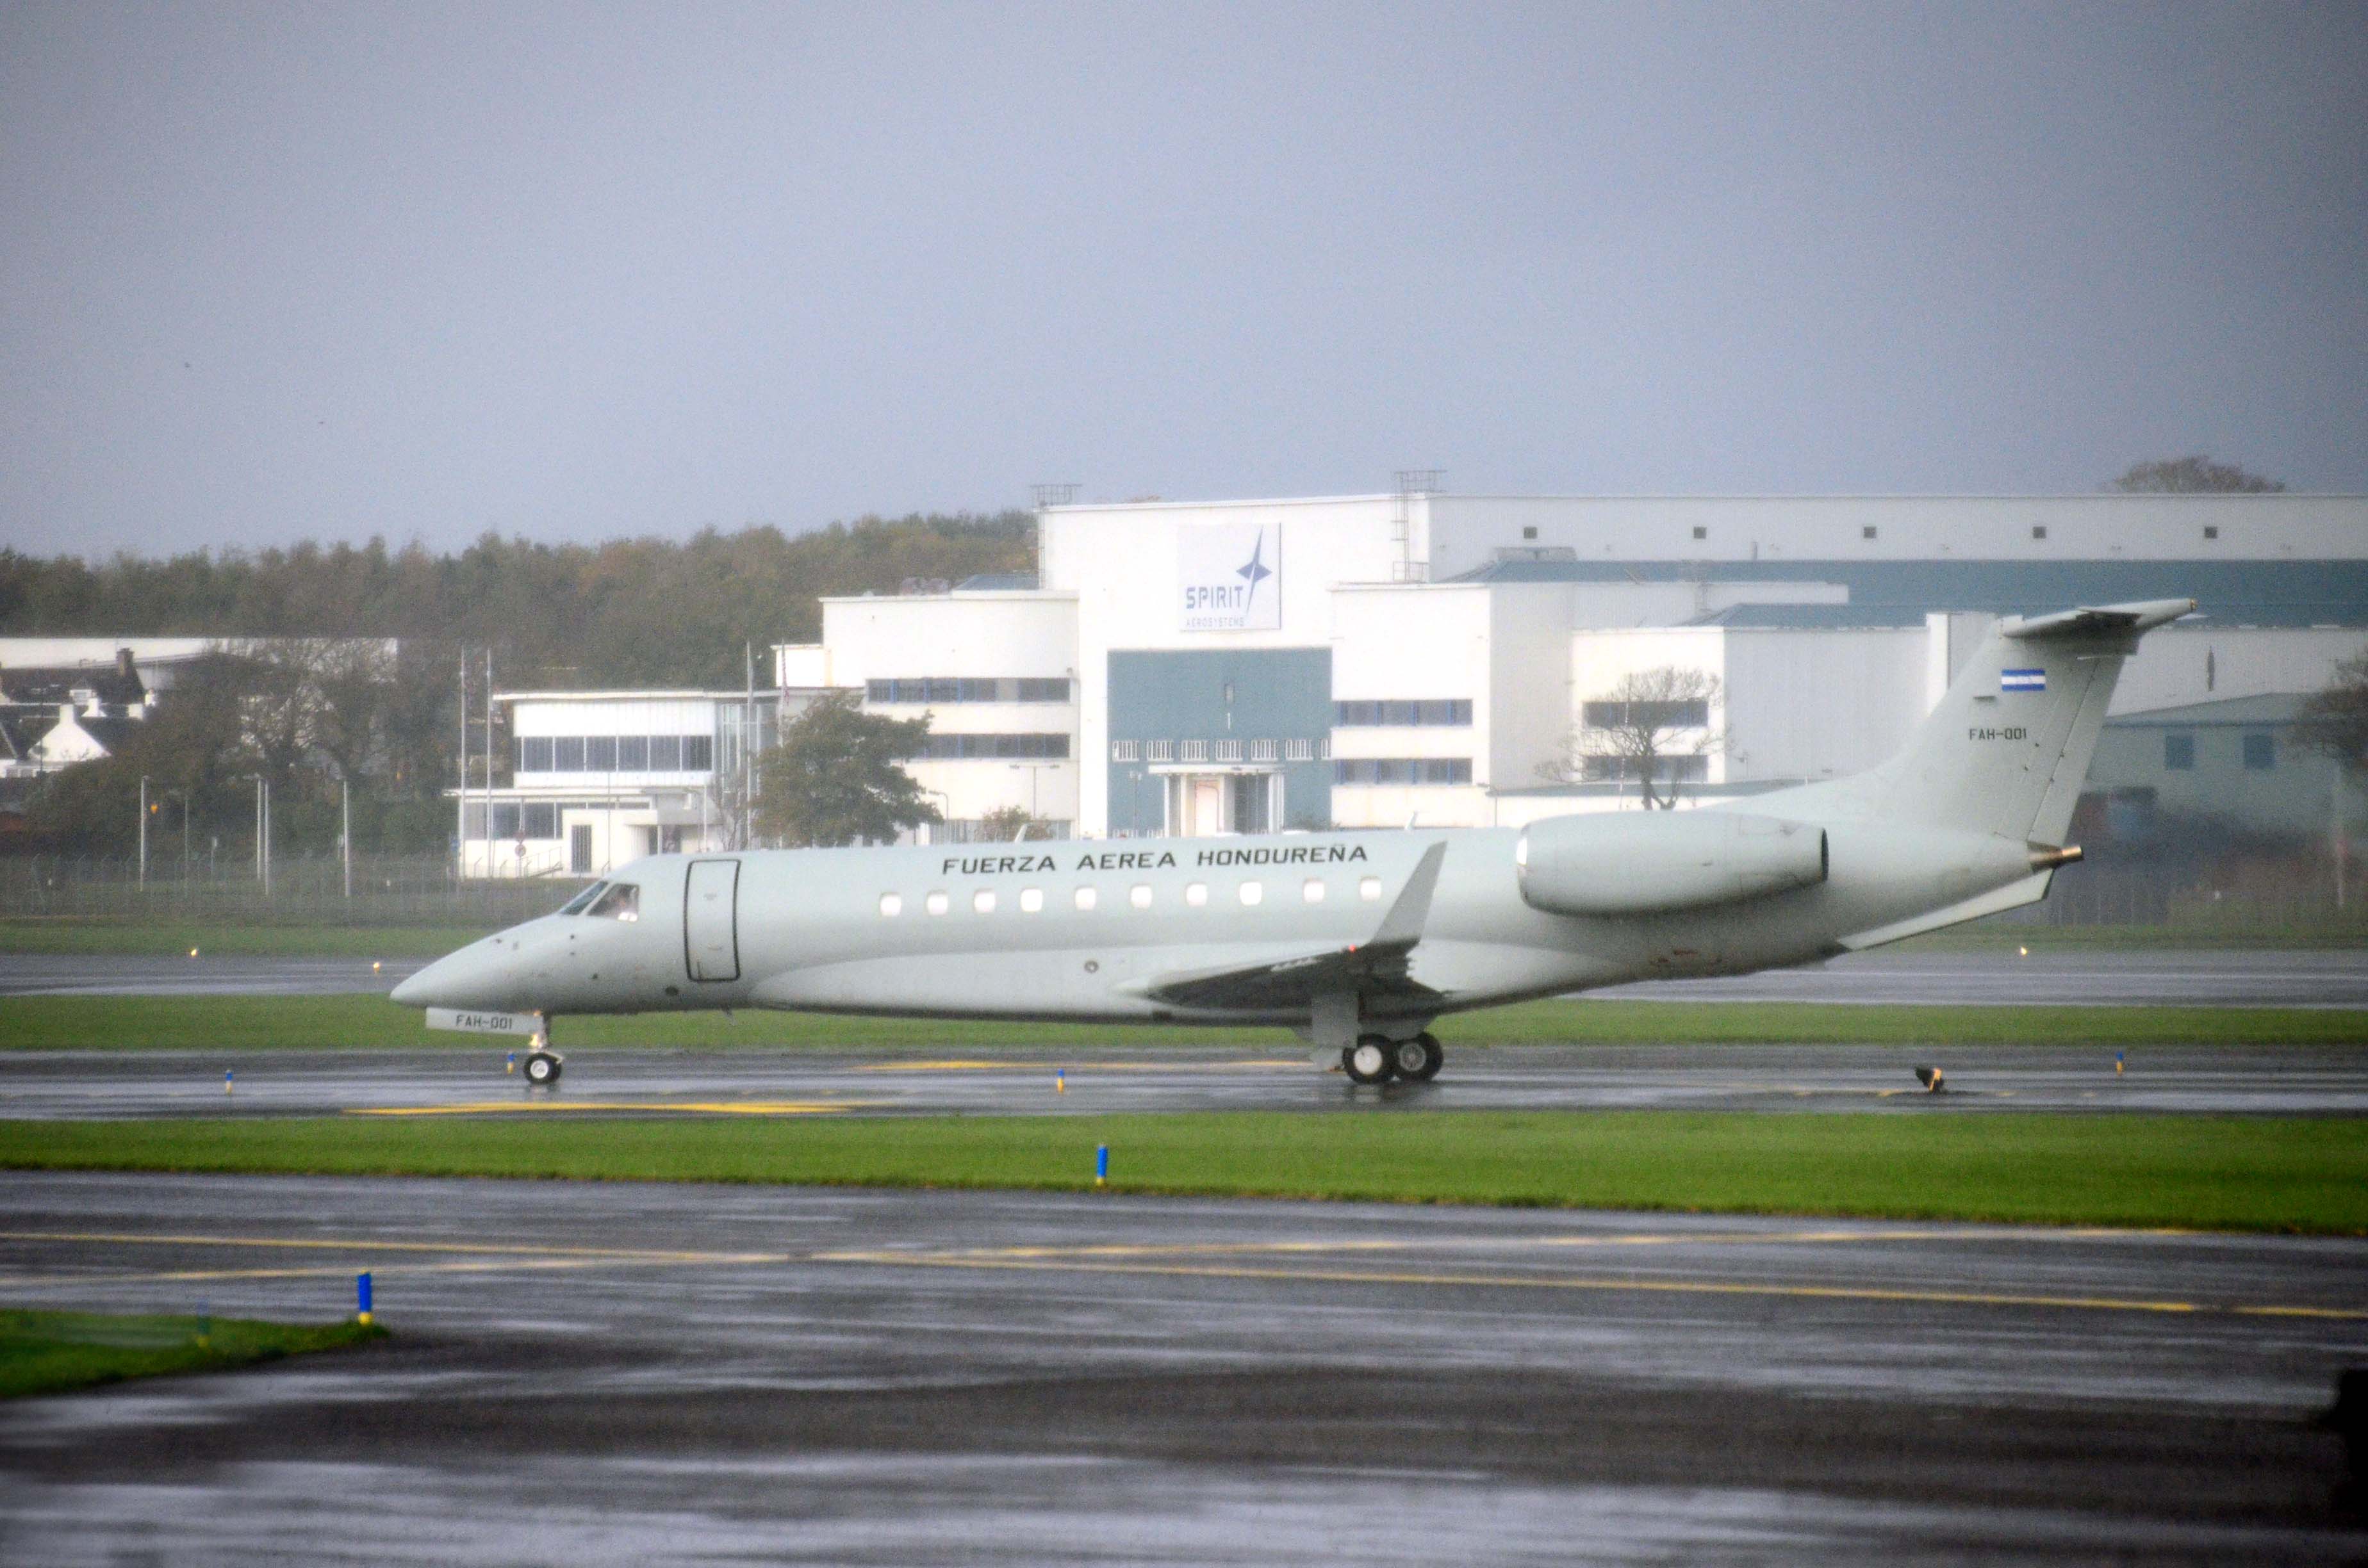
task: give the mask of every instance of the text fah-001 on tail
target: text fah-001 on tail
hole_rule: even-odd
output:
[[[2185,598],[2079,608],[1997,623],[1898,754],[1865,773],[1688,811],[1573,814],[1508,827],[955,846],[925,846],[648,856],[584,891],[560,910],[455,951],[399,985],[393,1000],[449,1014],[529,1020],[535,1080],[557,1076],[551,1022],[565,1015],[756,1007],[954,1018],[1289,1026],[1360,1083],[1436,1075],[1443,1057],[1429,1025],[1446,1013],[1644,979],[1748,972],[1875,946],[2043,899],[2055,869],[2080,853],[2064,843],[2122,665],[2145,633],[2195,608]]]

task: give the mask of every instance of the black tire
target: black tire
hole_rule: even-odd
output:
[[[1386,1083],[1393,1072],[1391,1043],[1384,1036],[1366,1035],[1342,1051],[1343,1073],[1355,1084],[1370,1085]]]
[[[562,1073],[562,1062],[558,1057],[548,1052],[539,1051],[529,1054],[524,1068],[525,1077],[529,1085],[549,1086],[556,1084]]]
[[[1429,1082],[1438,1074],[1443,1063],[1443,1049],[1435,1037],[1427,1032],[1409,1040],[1397,1042],[1393,1048],[1393,1064],[1395,1076],[1409,1082]]]

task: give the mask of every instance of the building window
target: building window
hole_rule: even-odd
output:
[[[683,767],[681,736],[651,736],[649,740],[649,767],[652,771],[664,772],[678,771]]]
[[[1706,527],[1697,526],[1691,529],[1691,536],[1694,540],[1706,540],[1707,533]]]
[[[585,739],[580,737],[554,737],[552,770],[562,772],[581,772],[585,770]]]
[[[939,704],[1010,702],[1067,702],[1070,698],[1070,681],[1064,677],[896,677],[867,680],[866,701],[872,704]]]
[[[2031,530],[2031,536],[2033,540],[2045,540],[2049,535],[2045,525],[2034,525]]]
[[[1340,785],[1400,786],[1465,785],[1472,783],[1472,764],[1469,758],[1405,758],[1397,759],[1346,758],[1334,761],[1334,782]]]
[[[1199,907],[1205,905],[1208,894],[1207,884],[1201,882],[1194,882],[1188,885],[1185,891],[1185,901],[1189,906]]]
[[[1078,911],[1093,911],[1098,903],[1098,891],[1092,886],[1081,886],[1075,890],[1074,899],[1075,906]]]
[[[1582,722],[1585,728],[1604,730],[1634,729],[1668,730],[1706,728],[1710,722],[1707,699],[1689,699],[1631,702],[1611,701],[1589,701],[1582,704]]]
[[[1271,739],[1261,739],[1249,742],[1249,756],[1252,761],[1269,762],[1277,760],[1278,753],[1277,743]]]
[[[586,767],[587,771],[601,772],[614,772],[618,766],[618,739],[613,736],[586,737]]]
[[[927,735],[916,758],[925,760],[1023,759],[1039,758],[1065,759],[1069,755],[1069,736],[1062,733],[945,733]]]
[[[549,737],[518,737],[518,770],[523,772],[547,772],[552,770],[552,743]]]
[[[2244,735],[2242,741],[2243,765],[2247,770],[2266,771],[2275,767],[2275,744],[2273,735],[2268,733],[2251,733]]]
[[[521,836],[522,817],[520,806],[517,803],[496,802],[491,807],[492,838],[499,840],[516,839]]]
[[[534,840],[552,841],[560,837],[559,807],[553,802],[529,802],[523,808],[523,830],[525,837]]]
[[[1301,762],[1315,760],[1315,742],[1309,739],[1297,738],[1285,741],[1284,745],[1285,759],[1289,761]]]
[[[1189,762],[1208,760],[1208,744],[1205,740],[1187,739],[1181,742],[1181,760]]]
[[[1243,751],[1242,743],[1237,740],[1221,740],[1214,743],[1212,756],[1213,760],[1221,762],[1239,762],[1242,758]]]
[[[881,895],[878,905],[881,915],[893,918],[901,915],[903,902],[899,894],[889,892]]]
[[[704,735],[681,736],[681,771],[712,771],[713,767],[713,741],[712,736]]]
[[[633,772],[646,772],[649,767],[650,736],[618,736],[617,744],[618,755],[617,767],[620,771]]]
[[[1141,759],[1141,742],[1130,740],[1114,742],[1111,748],[1111,761],[1116,762],[1133,762]]]
[[[1626,782],[1638,780],[1645,771],[1644,759],[1629,756],[1588,756],[1582,758],[1581,778],[1586,782]],[[1651,775],[1656,780],[1700,783],[1707,780],[1708,758],[1702,755],[1664,756],[1653,759]]]
[[[2203,536],[2205,540],[2216,540],[2219,537],[2219,529],[2217,526],[2212,525],[2207,525],[2203,528]]]
[[[1262,902],[1263,891],[1261,882],[1252,881],[1240,883],[1238,890],[1239,902],[1246,906],[1258,905]]]
[[[1335,702],[1335,724],[1346,728],[1385,727],[1469,727],[1473,722],[1473,704],[1470,699],[1404,699],[1396,700],[1350,700]]]
[[[1175,760],[1175,742],[1167,740],[1152,740],[1144,743],[1146,760],[1152,762],[1164,762]]]
[[[1862,526],[1861,536],[1862,540],[1875,540],[1878,537],[1878,529],[1876,526]]]
[[[2194,766],[2195,746],[2193,734],[2185,733],[2169,733],[2163,736],[2163,766],[2168,770],[2181,771],[2192,770]]]

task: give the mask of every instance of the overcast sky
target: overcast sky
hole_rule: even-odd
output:
[[[0,545],[95,554],[381,535],[448,548],[489,528],[552,540],[1026,503],[1031,482],[1077,480],[1085,496],[1196,498],[1385,490],[1394,467],[1439,466],[1466,493],[2088,491],[2136,459],[2205,450],[2311,489],[2368,491],[2368,6],[1216,6],[15,5],[0,4]]]

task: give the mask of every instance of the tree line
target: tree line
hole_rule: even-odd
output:
[[[591,545],[549,545],[487,536],[454,554],[370,542],[88,561],[0,550],[0,635],[183,635],[222,638],[222,651],[180,667],[169,691],[113,756],[46,778],[31,801],[24,847],[120,855],[136,841],[140,778],[148,778],[153,829],[177,844],[185,808],[196,846],[251,847],[255,777],[270,780],[276,846],[322,851],[336,846],[343,785],[351,784],[357,852],[427,853],[447,847],[452,820],[442,792],[459,780],[458,663],[463,648],[493,651],[496,685],[512,689],[668,686],[739,687],[746,647],[818,639],[822,596],[896,591],[906,580],[955,581],[978,574],[1033,569],[1033,516],[1011,512],[865,518],[791,537],[772,527]]]

